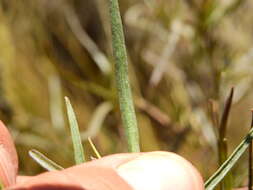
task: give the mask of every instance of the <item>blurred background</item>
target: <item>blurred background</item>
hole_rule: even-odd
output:
[[[253,1],[246,0],[119,0],[124,27],[129,59],[129,71],[140,132],[142,151],[166,150],[176,152],[191,161],[200,171],[206,180],[218,167],[217,141],[219,124],[226,100],[232,86],[236,88],[227,131],[228,153],[232,152],[246,134],[250,127],[251,114],[250,110],[253,106],[252,92],[253,76]],[[64,95],[69,97],[76,112],[86,153],[90,158],[93,154],[86,137],[91,137],[102,156],[127,151],[120,117],[114,78],[109,15],[108,10],[108,0],[0,0],[0,117],[8,126],[15,140],[20,160],[20,174],[32,175],[44,170],[28,156],[28,151],[34,148],[44,153],[50,158],[65,167],[73,165],[73,154],[64,100]],[[234,185],[239,185],[245,182],[247,174],[246,154],[233,170]]]

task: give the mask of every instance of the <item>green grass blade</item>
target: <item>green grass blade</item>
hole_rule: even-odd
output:
[[[122,23],[120,14],[118,0],[109,0],[110,14],[111,21],[112,41],[113,53],[115,61],[115,72],[117,89],[122,120],[128,144],[128,150],[131,152],[140,152],[139,137],[138,130],[135,112],[133,104],[132,96],[128,76],[128,70],[127,55],[124,36],[123,31]]]
[[[65,97],[65,100],[67,109],[67,113],[70,126],[72,141],[73,142],[74,154],[76,164],[81,164],[81,163],[85,162],[85,157],[84,153],[81,139],[78,125],[75,114],[69,99],[67,98],[69,97]]]
[[[40,165],[44,168],[49,171],[60,170],[64,169],[64,168],[57,164],[53,161],[48,158],[44,155],[38,151],[33,149],[29,151],[29,154],[33,159],[34,160]]]
[[[249,145],[253,137],[253,128],[252,128],[244,139],[238,146],[230,156],[220,167],[206,182],[205,185],[205,189],[208,190],[213,190],[218,184],[226,175],[235,164],[242,155],[245,152]]]

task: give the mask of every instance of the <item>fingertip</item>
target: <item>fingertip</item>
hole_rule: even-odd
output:
[[[203,181],[199,173],[192,164],[183,158],[173,153],[167,152],[160,151],[156,152],[152,152],[146,153],[128,162],[121,165],[117,168],[118,174],[130,184],[134,189],[139,190],[145,189],[146,190],[150,190],[154,189],[161,190],[170,190],[174,189],[181,190],[203,190],[204,186]]]

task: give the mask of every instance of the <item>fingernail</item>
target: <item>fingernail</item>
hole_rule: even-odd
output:
[[[173,189],[182,190],[203,190],[204,188],[203,181],[200,175],[196,169],[189,162],[183,158],[173,153],[165,152],[151,152],[142,155],[133,160],[128,162],[121,165],[117,168],[118,174],[124,179],[136,190],[155,190],[175,190]]]

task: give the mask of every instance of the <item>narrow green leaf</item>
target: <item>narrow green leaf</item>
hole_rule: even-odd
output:
[[[252,128],[244,139],[238,146],[230,156],[220,167],[206,182],[205,185],[205,189],[208,190],[213,190],[218,184],[226,175],[235,164],[242,155],[245,152],[249,145],[253,137],[253,128]]]
[[[29,155],[40,165],[45,169],[49,171],[60,170],[65,169],[53,161],[48,158],[44,155],[38,151],[33,149],[29,151]]]
[[[128,148],[129,152],[139,152],[140,150],[138,129],[136,117],[132,98],[131,89],[128,76],[128,72],[127,53],[126,49],[124,36],[123,29],[119,7],[118,0],[109,0],[110,15],[112,36],[112,41],[113,53],[115,61],[115,72],[117,89],[122,120],[125,133],[127,138]]]
[[[72,141],[73,142],[74,154],[76,164],[80,164],[84,162],[85,162],[85,157],[81,140],[79,129],[75,114],[69,99],[67,98],[69,97],[65,97],[65,100],[67,109],[67,113],[70,126]]]

